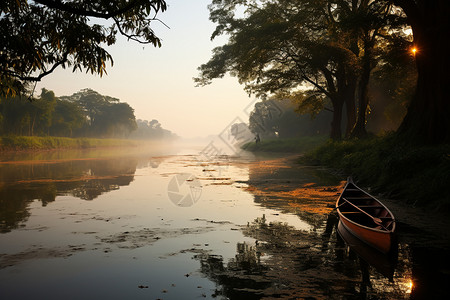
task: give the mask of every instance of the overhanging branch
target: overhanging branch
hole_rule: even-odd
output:
[[[35,82],[39,81],[44,77],[48,75],[54,71],[57,67],[67,62],[68,52],[66,52],[65,54],[64,52],[62,59],[55,63],[50,69],[45,71],[41,73],[37,76],[25,76],[17,74],[18,73],[9,72],[8,75],[15,77],[23,81],[30,81]]]
[[[88,10],[81,7],[75,6],[68,2],[62,2],[59,0],[34,0],[34,2],[47,6],[47,7],[56,9],[78,15],[83,16],[88,16],[100,18],[107,19],[121,15],[146,2],[146,0],[135,0],[130,2],[124,6],[113,11],[100,11]],[[152,1],[155,2],[151,4],[156,14],[160,10],[164,12],[167,8],[166,2],[163,0]]]

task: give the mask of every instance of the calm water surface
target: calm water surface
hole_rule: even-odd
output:
[[[380,257],[374,262],[357,256],[367,252],[349,247],[336,232],[337,222],[331,208],[342,185],[342,178],[330,175],[326,170],[294,165],[293,158],[257,157],[250,155],[213,157],[207,160],[198,153],[199,149],[170,151],[166,149],[139,151],[135,149],[127,149],[117,152],[106,150],[50,152],[2,156],[0,164],[0,299],[7,299],[228,299],[292,298],[327,299],[410,299],[434,291],[435,295],[445,295],[445,287],[439,285],[449,279],[447,264],[435,275],[436,279],[418,289],[423,277],[428,275],[422,253],[400,239],[396,257]]]

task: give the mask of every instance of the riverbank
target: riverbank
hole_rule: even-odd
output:
[[[298,140],[279,140],[265,141],[258,144],[253,143],[245,145],[244,149],[254,152],[270,151],[275,152],[289,152],[306,153],[299,159],[299,163],[305,165],[320,165],[332,168],[342,176],[352,176],[361,185],[370,187],[372,192],[391,199],[400,200],[412,206],[425,207],[433,210],[450,213],[450,197],[446,188],[450,180],[450,145],[430,146],[411,146],[400,142],[392,136],[385,137],[372,137],[367,139],[338,141],[325,141],[323,137],[311,138],[306,138],[303,143]]]
[[[315,150],[308,153],[300,159],[300,163],[305,164],[323,165],[338,170],[344,175],[351,175],[362,185],[370,186],[373,193],[378,193],[389,198],[402,201],[410,205],[423,207],[446,212],[450,212],[450,197],[447,191],[447,187],[450,180],[450,145],[430,146],[412,146],[400,142],[391,136],[358,140],[330,141]]]
[[[319,146],[324,144],[328,140],[328,136],[311,136],[313,137],[305,136],[307,137],[294,138],[282,139],[284,138],[263,140],[259,143],[251,142],[246,144],[242,146],[242,149],[252,152],[265,152],[288,153],[302,153],[313,150]]]
[[[110,139],[88,138],[79,138],[57,137],[47,137],[25,136],[4,136],[0,138],[0,151],[11,151],[34,150],[43,150],[66,149],[75,149],[98,148],[109,147],[138,146],[139,142],[138,141],[123,139]]]

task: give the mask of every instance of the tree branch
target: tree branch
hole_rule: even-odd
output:
[[[101,12],[92,10],[88,10],[80,7],[75,6],[70,3],[66,2],[62,2],[58,0],[34,0],[34,2],[44,5],[48,7],[71,13],[82,16],[88,16],[100,18],[107,19],[121,15],[146,2],[146,0],[137,0],[131,1],[126,5],[113,11],[109,11]],[[159,10],[164,11],[167,9],[166,1],[162,0],[151,1],[157,4],[151,4],[156,14]]]
[[[44,77],[48,75],[54,71],[57,67],[63,64],[68,60],[67,58],[69,53],[67,52],[66,51],[63,55],[62,59],[54,64],[53,65],[50,69],[41,73],[37,76],[24,76],[11,72],[9,75],[17,78],[24,81],[32,81],[36,82],[41,80]]]

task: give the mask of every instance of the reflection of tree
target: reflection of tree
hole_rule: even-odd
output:
[[[68,161],[36,164],[6,164],[0,165],[0,182],[4,182],[0,187],[0,232],[7,232],[17,227],[30,216],[28,209],[29,204],[35,200],[40,200],[43,206],[54,201],[57,195],[69,195],[86,200],[92,200],[104,193],[119,189],[119,187],[128,185],[133,181],[137,163],[137,159],[89,160]]]
[[[260,299],[262,296],[261,292],[272,284],[270,280],[264,276],[264,272],[267,268],[261,263],[260,258],[261,253],[257,251],[257,247],[244,243],[237,243],[237,253],[234,258],[230,259],[225,267],[222,256],[203,253],[195,256],[196,258],[200,260],[202,273],[206,275],[211,280],[217,283],[218,287],[214,296],[222,295],[232,299]]]
[[[410,277],[409,259],[401,263],[405,267],[398,269],[394,282],[389,281],[364,260],[359,258],[354,252],[348,250],[343,240],[338,238],[337,231],[337,218],[333,216],[328,217],[322,231],[310,232],[299,231],[285,223],[267,222],[264,215],[243,228],[244,235],[256,239],[255,244],[237,243],[237,254],[225,264],[221,256],[204,253],[195,256],[200,260],[202,273],[217,284],[216,296],[220,295],[233,299],[287,298],[292,299],[303,298],[320,299],[334,299],[337,294],[344,299],[373,299],[386,298],[393,299],[404,298],[408,295],[402,283]]]

